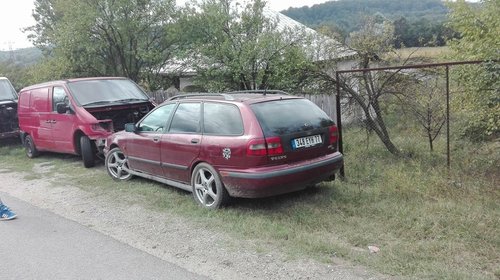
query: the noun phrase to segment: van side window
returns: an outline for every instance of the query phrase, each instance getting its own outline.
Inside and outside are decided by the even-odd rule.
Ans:
[[[60,103],[66,103],[66,105],[69,105],[69,101],[65,92],[64,88],[60,87],[54,87],[53,90],[52,101],[52,105],[53,111],[57,111],[57,104]]]
[[[19,109],[23,111],[27,111],[29,110],[31,101],[30,100],[31,96],[31,92],[29,91],[24,91],[26,92],[21,92],[19,96],[19,101],[18,105]]]
[[[34,112],[49,112],[51,111],[49,101],[49,88],[45,87],[43,88],[35,89],[31,91],[30,106]]]

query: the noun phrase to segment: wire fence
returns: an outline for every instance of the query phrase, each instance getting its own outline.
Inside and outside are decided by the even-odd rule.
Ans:
[[[425,153],[436,155],[446,155],[446,166],[450,167],[451,157],[451,135],[458,135],[460,126],[452,126],[452,121],[459,119],[457,106],[464,106],[463,99],[457,99],[464,91],[462,81],[449,74],[452,69],[458,69],[475,65],[482,67],[491,62],[477,61],[455,62],[360,69],[340,71],[336,72],[337,88],[337,110],[342,113],[336,118],[340,133],[339,150],[343,152],[343,145],[342,126],[348,126],[359,127],[367,131],[367,135],[375,135],[390,153],[398,155]],[[499,91],[494,88],[479,88],[471,89],[481,95],[489,96],[486,91]],[[345,170],[341,170],[342,176]]]

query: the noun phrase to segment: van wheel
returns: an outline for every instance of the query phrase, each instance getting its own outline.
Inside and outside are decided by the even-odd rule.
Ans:
[[[126,157],[123,153],[119,148],[114,148],[108,152],[106,156],[105,163],[108,174],[116,181],[125,181],[131,179],[132,175],[128,171],[128,162]]]
[[[94,149],[93,149],[91,140],[86,136],[82,136],[81,138],[80,136],[80,141],[81,153],[84,165],[84,167],[89,168],[95,166],[95,158]]]
[[[213,209],[217,209],[226,204],[229,199],[229,195],[222,182],[218,174],[213,167],[205,163],[201,163],[197,165],[192,174],[191,182],[193,195],[196,202],[202,206],[206,208]]]
[[[27,135],[24,140],[24,144],[27,157],[29,158],[33,158],[38,156],[39,154],[39,152],[36,147],[31,136],[29,135]]]

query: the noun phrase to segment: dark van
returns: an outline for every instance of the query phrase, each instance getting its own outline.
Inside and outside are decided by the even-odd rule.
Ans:
[[[8,79],[4,77],[0,77],[0,139],[15,137],[19,136],[19,130],[17,112],[17,108],[18,96],[15,90],[12,85]]]
[[[148,113],[154,106],[147,95],[139,86],[129,79],[113,77],[101,77],[99,78],[84,78],[55,81],[35,85],[22,89],[19,94],[18,114],[21,139],[26,149],[27,156],[31,158],[36,157],[40,151],[46,151],[81,155],[85,167],[91,167],[95,165],[95,159],[102,156],[106,138],[114,132],[124,129],[125,123],[136,122]]]

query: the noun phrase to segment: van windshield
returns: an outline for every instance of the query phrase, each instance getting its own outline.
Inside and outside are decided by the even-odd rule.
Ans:
[[[0,101],[5,100],[17,100],[17,94],[15,90],[9,81],[10,80],[4,79],[0,79]]]
[[[88,80],[72,82],[68,84],[73,96],[81,106],[91,106],[108,105],[111,103],[119,103],[142,102],[147,101],[149,98],[135,83],[130,80],[124,79],[100,79],[96,80]]]
[[[287,100],[280,100],[258,103],[251,105],[251,107],[260,123],[266,137],[273,136],[279,136],[317,128],[325,127],[333,125],[334,123],[328,116],[328,115],[312,102],[306,99],[289,99]]]

